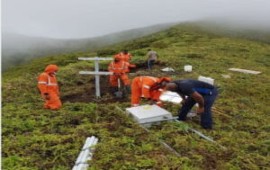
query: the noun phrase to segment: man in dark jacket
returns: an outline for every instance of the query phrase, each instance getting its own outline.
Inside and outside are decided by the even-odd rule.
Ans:
[[[165,90],[176,92],[183,98],[182,105],[181,109],[179,109],[179,120],[183,120],[182,121],[186,120],[186,117],[188,113],[197,102],[199,106],[196,113],[201,115],[201,126],[206,129],[212,129],[212,117],[211,108],[218,94],[217,88],[214,86],[210,84],[200,81],[196,80],[192,80],[186,79],[188,80],[181,80],[173,81],[169,83],[166,84],[166,86]]]

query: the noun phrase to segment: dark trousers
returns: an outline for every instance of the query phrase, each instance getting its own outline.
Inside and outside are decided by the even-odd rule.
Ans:
[[[148,66],[148,69],[152,69],[153,66],[155,62],[155,60],[148,60],[148,64],[147,62]]]
[[[201,115],[201,126],[206,129],[212,129],[212,115],[211,108],[214,103],[215,100],[218,94],[218,92],[216,88],[214,88],[211,95],[202,95],[204,99],[204,111]],[[186,120],[186,117],[188,113],[196,103],[196,102],[193,98],[189,97],[188,97],[183,105],[179,111],[179,120]]]

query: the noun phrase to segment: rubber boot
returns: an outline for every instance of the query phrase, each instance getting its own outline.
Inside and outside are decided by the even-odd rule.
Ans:
[[[129,85],[126,85],[125,88],[126,93],[129,94],[131,93],[131,89]]]
[[[110,92],[112,95],[116,94],[114,93],[118,91],[118,87],[110,87]]]

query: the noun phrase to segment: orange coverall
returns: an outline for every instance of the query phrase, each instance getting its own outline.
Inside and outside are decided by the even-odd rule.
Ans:
[[[133,56],[129,53],[125,54],[122,52],[117,54],[116,53],[115,57],[118,56],[120,60],[128,62],[130,62],[130,61],[132,57]]]
[[[150,88],[163,80],[163,78],[159,78],[147,76],[141,76],[133,79],[131,88],[131,102],[132,106],[138,106],[140,101],[140,99],[141,97],[157,101],[156,104],[160,106],[162,105],[162,103],[159,98],[160,94],[161,96],[162,89],[150,90]]]
[[[129,53],[126,54],[122,52],[117,54],[113,57],[116,58],[117,58],[122,61],[128,62],[129,66],[128,64],[127,72],[130,72],[129,68],[134,68],[137,66],[135,65],[130,63],[130,61],[132,57],[133,56]]]
[[[55,110],[59,109],[62,105],[62,104],[59,97],[60,96],[59,89],[57,82],[57,80],[55,74],[58,70],[58,67],[55,65],[49,65],[45,68],[45,72],[41,73],[38,78],[38,88],[40,91],[42,97],[45,101],[44,106],[44,108],[49,109]]]
[[[128,69],[129,63],[124,61],[112,61],[109,66],[108,68],[109,72],[113,72],[115,74],[111,75],[110,76],[110,85],[113,87],[117,87],[118,85],[118,79],[120,79],[123,83],[125,86],[130,85],[130,81],[126,73],[128,72]]]

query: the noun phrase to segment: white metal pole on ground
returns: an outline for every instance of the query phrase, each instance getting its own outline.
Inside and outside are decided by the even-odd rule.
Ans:
[[[214,143],[223,149],[226,150],[227,148],[221,145],[215,141],[211,138],[196,130],[192,128],[188,127],[188,131],[189,130],[194,133],[208,141]],[[176,120],[175,121],[179,123],[184,123],[182,121]]]
[[[165,142],[160,140],[161,139],[156,138],[165,148],[169,150],[177,156],[181,157],[179,156],[182,156],[174,149],[166,143]],[[140,124],[139,124],[141,128],[143,128],[147,133],[151,133],[150,132],[147,128]]]
[[[92,159],[94,148],[93,150],[93,146],[97,144],[98,140],[99,139],[94,136],[91,136],[91,138],[89,137],[86,139],[85,144],[84,144],[80,153],[76,160],[74,167],[73,166],[72,170],[87,170],[87,169],[89,166],[88,161]]]

